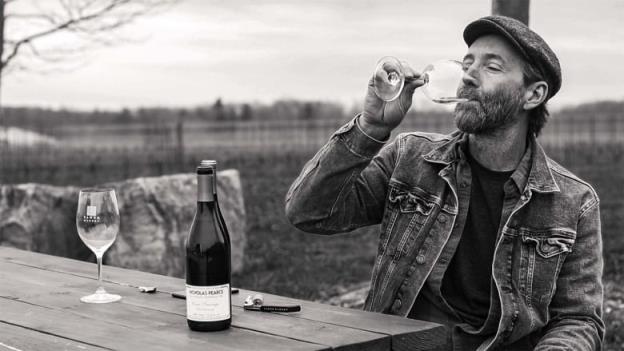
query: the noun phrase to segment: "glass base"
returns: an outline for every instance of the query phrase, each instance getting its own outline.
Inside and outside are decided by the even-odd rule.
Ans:
[[[102,287],[99,287],[95,293],[87,296],[82,297],[80,300],[85,303],[108,303],[115,302],[121,300],[121,295],[111,294],[107,293]]]

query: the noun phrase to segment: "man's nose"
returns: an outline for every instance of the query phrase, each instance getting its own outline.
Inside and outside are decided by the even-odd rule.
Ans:
[[[474,66],[476,65],[472,65],[465,69],[463,74],[462,77],[462,83],[466,86],[472,86],[477,87],[479,86],[478,71]]]

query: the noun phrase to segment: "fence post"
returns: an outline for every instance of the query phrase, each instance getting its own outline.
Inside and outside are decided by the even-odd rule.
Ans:
[[[596,127],[597,119],[596,115],[592,114],[590,118],[590,141],[592,145],[592,148],[596,148],[597,137],[596,132]]]
[[[522,22],[527,25],[529,24],[529,14],[530,0],[492,0],[492,15],[502,15],[514,18]]]
[[[184,169],[184,163],[185,165],[184,158],[185,158],[184,151],[184,123],[181,117],[178,118],[176,125],[176,155],[178,172]]]
[[[616,113],[611,113],[609,116],[608,123],[609,121],[608,126],[611,131],[610,142],[611,143],[617,143],[621,140],[618,140],[618,134],[617,130],[619,119],[616,117],[618,117]]]

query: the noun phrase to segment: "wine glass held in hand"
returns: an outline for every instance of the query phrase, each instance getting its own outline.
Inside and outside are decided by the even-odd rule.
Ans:
[[[440,60],[426,66],[420,76],[425,82],[422,90],[426,97],[434,102],[442,104],[464,102],[468,99],[456,97],[463,73],[461,62],[452,60]],[[400,95],[406,83],[406,76],[404,64],[394,57],[389,56],[381,58],[375,70],[373,82],[376,95],[384,101],[388,102],[397,99]]]
[[[107,293],[102,286],[102,258],[105,251],[113,244],[119,230],[120,218],[116,195],[114,189],[84,189],[80,191],[79,196],[76,218],[76,224],[79,236],[86,246],[93,251],[97,258],[98,272],[98,288],[95,293],[81,298],[81,301],[87,303],[108,303],[120,300],[121,296]]]

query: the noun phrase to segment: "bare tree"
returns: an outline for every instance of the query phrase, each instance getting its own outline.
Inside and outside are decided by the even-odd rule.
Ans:
[[[142,16],[182,0],[12,0],[0,0],[0,94],[2,86],[2,78],[11,72],[27,70],[40,71],[58,66],[61,62],[78,62],[83,54],[95,47],[114,45],[124,41],[124,37],[119,35],[118,31]],[[4,153],[9,151],[8,133],[0,100],[0,175],[4,170]]]
[[[114,45],[123,40],[118,35],[118,31],[138,18],[166,5],[172,4],[178,0],[47,0],[43,1],[31,0],[0,0],[0,88],[2,82],[1,78],[12,71],[29,70],[37,71],[44,67],[72,59],[94,47]],[[28,2],[28,7],[24,6]]]
[[[127,39],[119,31],[139,18],[180,0],[10,0],[0,0],[0,93],[2,85],[2,78],[11,72],[28,70],[38,72],[62,68],[63,64],[80,62],[84,54],[95,47],[115,45]],[[0,144],[4,125],[0,102]]]

